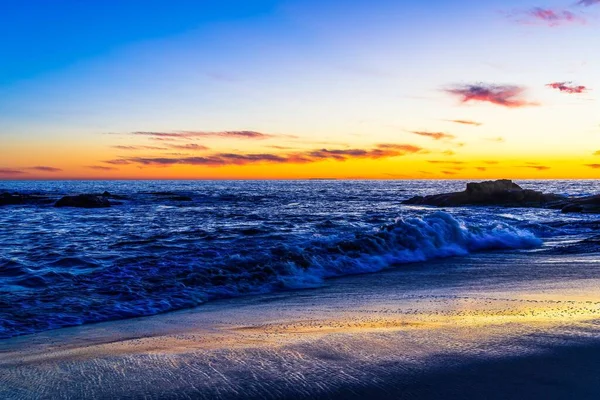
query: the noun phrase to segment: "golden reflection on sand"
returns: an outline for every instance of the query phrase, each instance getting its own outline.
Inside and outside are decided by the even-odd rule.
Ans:
[[[425,296],[411,299],[401,304],[366,304],[362,307],[344,311],[324,308],[315,310],[289,309],[273,321],[267,317],[252,323],[231,324],[245,311],[226,310],[222,314],[221,321],[208,318],[209,314],[193,313],[184,316],[181,331],[152,334],[135,338],[115,338],[109,342],[90,342],[85,345],[64,343],[59,345],[48,345],[38,348],[20,349],[18,353],[9,351],[0,354],[0,366],[6,362],[29,363],[57,359],[80,359],[109,356],[141,354],[176,354],[229,349],[274,348],[327,339],[336,340],[341,335],[366,339],[377,334],[393,335],[397,333],[412,336],[434,336],[450,330],[457,336],[485,342],[490,334],[511,337],[532,329],[551,329],[567,325],[573,327],[580,323],[600,318],[600,302],[561,299],[538,300],[514,297],[479,297]]]

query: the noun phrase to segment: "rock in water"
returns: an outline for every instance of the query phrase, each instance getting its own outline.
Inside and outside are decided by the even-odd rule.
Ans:
[[[496,193],[506,191],[523,190],[521,187],[510,180],[502,179],[504,180],[489,181],[478,183],[468,183],[467,185],[466,192],[471,194],[482,193]]]
[[[86,194],[74,196],[65,196],[55,203],[55,207],[66,207],[89,208],[101,208],[110,207],[111,205],[110,201],[104,196]]]
[[[53,202],[52,199],[42,195],[21,194],[17,193],[0,193],[0,206],[13,205],[28,205],[49,204]]]
[[[23,198],[21,195],[15,194],[4,193],[0,194],[0,205],[10,205],[23,204]]]
[[[600,195],[591,196],[577,199],[572,199],[569,203],[564,206],[561,211],[564,213],[600,213]]]
[[[472,205],[493,206],[520,207],[546,207],[554,203],[563,201],[567,198],[563,196],[552,194],[547,194],[537,191],[522,188],[510,180],[498,180],[478,183],[468,183],[465,191],[427,196],[417,196],[403,202],[403,204],[424,205],[451,207]]]

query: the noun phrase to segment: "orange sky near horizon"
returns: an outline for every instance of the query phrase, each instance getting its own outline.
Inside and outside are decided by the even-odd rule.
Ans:
[[[161,21],[151,8],[100,8],[90,4],[74,11],[62,4],[46,8],[41,2],[35,29],[24,25],[34,17],[27,8],[6,11],[4,28],[20,33],[21,42],[3,44],[14,62],[0,66],[0,179],[484,179],[600,179],[600,114],[596,91],[600,88],[599,26],[600,7],[546,0],[545,8],[524,5],[523,0],[425,2],[310,0],[266,1],[236,2],[234,8],[208,2],[164,6],[165,20]],[[103,16],[96,28],[80,24],[87,12]],[[54,30],[55,22],[44,15],[50,12],[65,30]],[[127,27],[131,12],[140,24]]]

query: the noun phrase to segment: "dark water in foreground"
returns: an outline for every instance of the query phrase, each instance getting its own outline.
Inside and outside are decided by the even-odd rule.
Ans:
[[[66,194],[109,192],[127,197],[123,204],[106,209],[59,209],[49,206],[7,206],[0,208],[0,338],[67,326],[153,314],[199,305],[211,299],[287,289],[316,287],[329,277],[371,272],[412,262],[464,255],[477,251],[562,251],[574,254],[595,251],[596,243],[583,241],[598,232],[600,217],[592,215],[564,215],[554,210],[489,208],[463,208],[443,210],[400,205],[401,201],[414,195],[430,194],[464,189],[465,181],[192,181],[72,181],[38,182],[0,182],[0,192],[41,193],[57,197]],[[600,181],[529,181],[520,183],[523,187],[572,195],[600,194]],[[189,196],[190,202],[176,196]]]

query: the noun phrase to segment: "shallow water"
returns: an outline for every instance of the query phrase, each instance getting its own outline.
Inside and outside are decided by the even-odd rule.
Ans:
[[[371,272],[415,262],[501,249],[519,251],[568,251],[571,256],[596,251],[595,244],[580,244],[581,240],[593,236],[600,223],[597,215],[564,215],[555,210],[488,208],[461,208],[444,210],[400,205],[401,201],[413,196],[463,189],[466,182],[458,181],[78,181],[14,181],[0,183],[0,192],[41,193],[58,198],[65,194],[109,192],[127,197],[123,204],[106,209],[59,209],[49,206],[7,206],[0,209],[0,338],[67,326],[153,314],[196,306],[212,299],[287,289],[317,287],[330,277]],[[600,193],[599,181],[529,181],[520,183],[523,187],[572,195]],[[189,196],[192,200],[184,201],[176,196]]]

